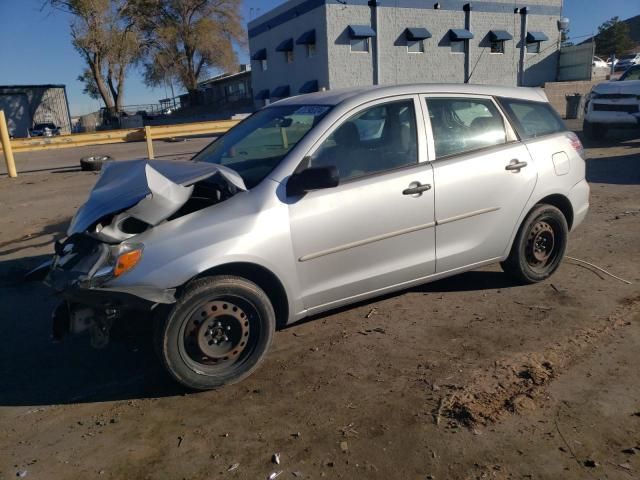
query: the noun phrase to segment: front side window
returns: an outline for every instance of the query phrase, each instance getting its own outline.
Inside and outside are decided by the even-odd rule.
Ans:
[[[408,41],[407,46],[407,48],[409,53],[424,53],[424,41],[422,40],[416,40],[412,41]]]
[[[505,44],[504,40],[498,40],[494,41],[491,41],[491,53],[504,54]]]
[[[404,100],[375,106],[358,113],[342,123],[322,144],[311,157],[310,166],[336,166],[341,181],[347,180],[382,172],[418,163],[417,132],[414,104],[412,100]]]
[[[328,113],[331,107],[323,105],[291,105],[287,106],[275,106],[258,111],[212,143],[194,157],[194,161],[210,162],[228,167],[239,173],[248,188],[254,187],[272,171],[295,145]]]
[[[451,40],[450,43],[451,49],[451,53],[465,53],[465,40]]]
[[[522,138],[528,139],[550,134],[566,131],[566,127],[558,115],[549,104],[541,102],[535,102],[511,99],[500,99],[500,103],[504,106],[506,112],[515,122],[518,132]]]
[[[436,158],[439,158],[506,143],[506,136],[503,118],[491,100],[487,99],[455,98],[428,98],[427,102],[435,146]]]
[[[369,37],[364,38],[352,38],[350,42],[351,50],[353,52],[360,52],[369,53]]]
[[[527,43],[526,47],[527,53],[533,54],[537,54],[541,52],[540,51],[541,42],[533,42],[531,43]]]

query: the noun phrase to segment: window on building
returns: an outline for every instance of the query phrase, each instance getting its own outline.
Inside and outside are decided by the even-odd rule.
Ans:
[[[286,61],[288,63],[293,63],[294,61],[294,53],[291,49],[291,51],[288,51],[284,52]]]
[[[465,53],[465,44],[466,40],[451,40],[450,43],[451,49],[451,53]]]
[[[530,42],[532,43],[527,43],[526,48],[527,53],[533,54],[537,54],[540,53],[541,47],[541,42]]]
[[[404,100],[374,106],[352,116],[337,128],[313,155],[310,162],[312,166],[336,166],[341,181],[352,179],[415,164],[418,160],[416,119],[413,100]]]
[[[266,59],[260,61],[261,69],[262,72],[267,71],[267,67],[268,67]]]
[[[463,153],[478,149],[506,143],[506,136],[503,118],[491,100],[487,99],[443,98],[428,98],[427,102],[432,128],[436,153],[436,158]]]
[[[424,40],[416,40],[410,41],[411,40],[407,41],[407,48],[409,53],[424,53],[425,49],[424,48]]]
[[[316,53],[316,45],[315,43],[311,43],[306,45],[307,57],[310,58],[314,57]]]
[[[491,53],[502,54],[504,54],[505,48],[505,41],[503,40],[494,40],[496,41],[491,41]]]
[[[369,52],[370,40],[367,36],[362,38],[351,38],[350,43],[352,53],[353,52],[362,52],[367,53]]]

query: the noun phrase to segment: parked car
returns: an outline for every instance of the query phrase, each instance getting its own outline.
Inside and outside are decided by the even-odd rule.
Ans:
[[[618,62],[620,60],[616,58],[608,57],[606,62],[608,67],[610,67],[613,62],[614,67]]]
[[[592,66],[595,68],[610,68],[610,62],[609,64],[600,58],[596,56],[594,56]]]
[[[587,138],[600,139],[604,137],[611,128],[631,128],[640,129],[640,64],[627,69],[618,80],[601,83],[593,87],[587,98],[583,127],[584,134]]]
[[[630,67],[634,65],[640,64],[640,53],[634,53],[622,56],[616,64],[615,69],[616,72],[624,71]]]
[[[156,320],[155,342],[162,363],[174,379],[192,389],[210,389],[241,380],[254,371],[266,354],[276,329],[315,314],[498,262],[516,282],[533,283],[545,280],[558,269],[567,247],[568,234],[584,220],[590,200],[581,143],[564,125],[540,89],[458,85],[405,85],[328,91],[284,99],[258,111],[187,161],[134,160],[108,163],[86,202],[74,216],[64,241],[57,242],[46,280],[64,299],[54,314],[54,336],[89,329],[94,346],[105,346],[113,323],[127,321],[129,314],[152,309]],[[357,127],[360,119],[383,120],[381,130]]]
[[[40,136],[50,137],[53,136],[57,136],[61,134],[61,129],[53,123],[36,123],[29,131],[29,135],[33,137]]]

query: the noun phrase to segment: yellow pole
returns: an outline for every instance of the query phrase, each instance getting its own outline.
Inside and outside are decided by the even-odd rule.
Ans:
[[[17,177],[17,173],[10,139],[7,125],[4,111],[0,109],[0,139],[2,146],[5,158],[6,166],[9,177],[13,178]]]
[[[148,159],[154,159],[153,140],[150,126],[145,126],[145,135],[147,147]]]

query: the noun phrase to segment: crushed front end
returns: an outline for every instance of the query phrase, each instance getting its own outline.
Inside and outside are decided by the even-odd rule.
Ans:
[[[244,189],[242,181],[233,171],[217,165],[199,163],[137,160],[126,162],[114,162],[105,169],[86,202],[74,216],[64,241],[55,243],[55,255],[47,267],[45,283],[61,296],[62,301],[53,314],[53,338],[59,340],[68,333],[90,332],[92,345],[97,348],[107,346],[114,323],[133,312],[139,317],[152,311],[159,305],[175,303],[175,288],[160,288],[142,284],[123,286],[123,282],[115,282],[139,264],[144,256],[143,234],[159,225],[218,203]]]

